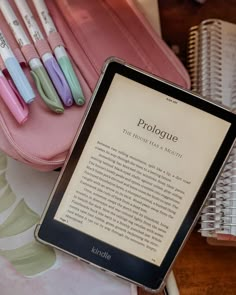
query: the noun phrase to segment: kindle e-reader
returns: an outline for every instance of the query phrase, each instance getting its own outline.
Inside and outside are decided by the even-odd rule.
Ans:
[[[111,58],[104,67],[82,123],[65,164],[55,185],[44,213],[35,233],[38,240],[75,256],[84,261],[124,279],[150,290],[159,290],[163,287],[167,274],[186,239],[197,220],[206,199],[211,190],[234,143],[236,132],[236,116],[229,111],[197,95],[118,60]]]

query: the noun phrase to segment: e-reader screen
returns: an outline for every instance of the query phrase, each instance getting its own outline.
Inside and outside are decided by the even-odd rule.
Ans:
[[[150,263],[160,266],[199,190],[214,160],[231,125],[230,122],[195,106],[130,79],[118,73],[115,73],[99,112],[67,186],[54,216],[54,220],[66,225]]]

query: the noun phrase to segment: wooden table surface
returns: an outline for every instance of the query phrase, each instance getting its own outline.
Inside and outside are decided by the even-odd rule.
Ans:
[[[200,236],[196,228],[193,232],[176,261],[174,265],[174,272],[181,295],[236,295],[236,247],[232,247],[214,246],[207,244],[206,239]],[[207,0],[202,6],[190,0],[159,0],[159,6],[162,32],[162,36],[169,46],[176,45],[179,47],[179,57],[186,66],[188,31],[190,26],[197,25],[201,21],[208,18],[219,18],[226,21],[236,23],[236,0]],[[147,295],[148,293],[139,288],[139,295]]]
[[[175,263],[174,268],[174,272],[181,295],[236,295],[236,247],[213,246],[208,244],[205,239],[201,237],[197,230],[194,230]],[[146,295],[149,293],[139,290],[139,295]]]

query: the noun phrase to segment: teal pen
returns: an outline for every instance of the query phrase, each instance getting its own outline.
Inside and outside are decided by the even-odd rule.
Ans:
[[[49,46],[43,35],[33,14],[26,0],[14,0],[15,3],[21,15],[25,25],[34,43],[35,48],[39,54],[42,60],[44,66],[58,94],[64,105],[68,107],[73,104],[73,99],[71,91],[64,75],[58,63],[53,55]]]
[[[82,105],[85,103],[85,99],[79,82],[72,65],[68,55],[63,45],[59,45],[52,49],[54,52],[56,58],[65,76],[71,90],[73,98],[77,105]],[[50,40],[50,37],[55,36],[59,39],[60,39],[59,33],[58,33],[53,21],[49,13],[45,3],[44,0],[33,0],[33,2],[40,18],[41,22],[48,37]]]

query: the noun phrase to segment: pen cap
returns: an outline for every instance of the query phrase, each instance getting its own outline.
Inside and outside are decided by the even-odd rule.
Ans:
[[[70,87],[72,94],[74,100],[77,105],[83,105],[85,102],[84,96],[79,82],[77,77],[75,73],[69,58],[68,56],[64,56],[60,58],[59,57],[58,62],[63,72]]]
[[[1,73],[0,76],[0,95],[2,99],[5,103],[12,114],[16,120],[19,124],[23,124],[28,118],[28,114],[29,112],[28,107],[20,96],[16,89],[14,89],[14,86],[9,84],[6,78]]]
[[[75,73],[68,55],[65,49],[65,45],[59,33],[57,32],[51,32],[48,37],[48,40],[51,47],[55,54],[58,63],[69,85],[74,100],[77,105],[83,105],[85,102],[84,96],[79,82],[77,77]]]
[[[64,110],[63,106],[51,81],[44,67],[43,66],[39,67],[38,67],[31,71],[32,76],[34,80],[39,93],[41,97],[45,103],[49,108],[51,110],[54,112],[59,114],[64,112]]]
[[[31,103],[33,100],[35,96],[35,95],[31,86],[27,78],[15,57],[9,57],[4,61],[7,69],[17,89],[22,97],[26,103]]]
[[[70,106],[73,104],[73,100],[71,92],[68,84],[63,74],[61,69],[58,64],[54,56],[52,56],[43,62],[47,71],[59,95],[65,106]]]

